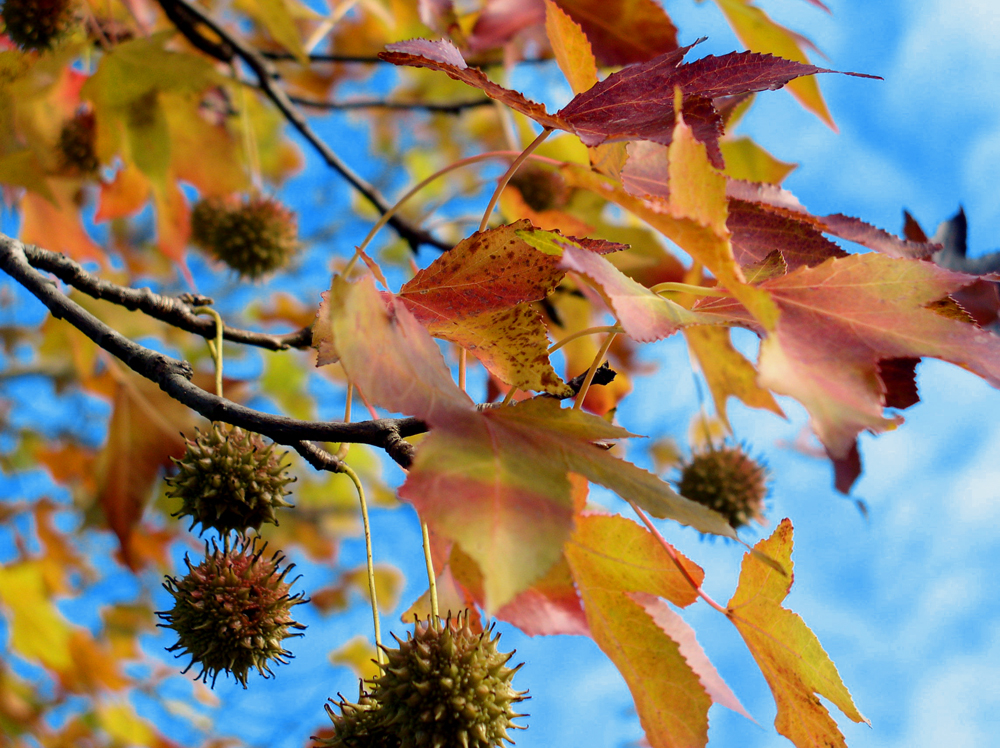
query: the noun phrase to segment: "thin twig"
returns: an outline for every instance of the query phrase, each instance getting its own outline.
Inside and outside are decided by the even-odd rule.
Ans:
[[[346,101],[325,101],[309,99],[295,96],[289,96],[289,100],[295,104],[312,109],[327,110],[379,109],[402,110],[423,110],[428,112],[449,114],[456,115],[465,110],[491,105],[493,100],[487,98],[449,103],[411,102],[378,99],[362,99]]]
[[[229,63],[236,56],[253,72],[263,93],[271,100],[285,118],[309,143],[330,167],[339,173],[382,214],[390,207],[379,191],[355,172],[321,139],[282,88],[275,83],[281,75],[271,62],[254,49],[230,33],[202,9],[186,0],[158,0],[161,7],[180,32],[196,47],[216,59]],[[415,250],[424,243],[445,250],[451,247],[397,215],[388,222]],[[200,23],[212,31],[221,41],[217,42],[204,36],[197,27]]]
[[[31,266],[51,273],[64,282],[93,298],[108,301],[132,311],[139,311],[182,330],[211,339],[217,334],[215,321],[198,316],[193,310],[196,306],[210,306],[214,302],[210,298],[186,294],[179,297],[159,295],[147,288],[135,289],[118,285],[102,279],[88,272],[78,263],[64,255],[30,245],[22,245],[25,257]],[[225,326],[222,335],[227,341],[273,350],[303,349],[311,346],[311,328],[305,327],[294,332],[275,335],[244,330]]]
[[[65,319],[103,349],[140,375],[155,383],[169,396],[211,420],[229,423],[266,436],[278,443],[298,448],[301,441],[364,443],[384,449],[395,461],[407,469],[412,463],[414,448],[404,437],[426,432],[428,426],[417,418],[383,419],[350,423],[310,422],[260,412],[205,391],[190,381],[193,374],[190,364],[142,346],[123,336],[59,291],[54,281],[44,276],[28,262],[25,244],[0,233],[0,268],[41,301],[57,319]]]

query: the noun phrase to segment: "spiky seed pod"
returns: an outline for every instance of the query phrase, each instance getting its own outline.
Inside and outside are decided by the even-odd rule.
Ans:
[[[74,0],[5,0],[0,11],[0,17],[4,25],[4,30],[14,43],[23,49],[40,51],[48,49],[74,25],[76,18]]]
[[[313,738],[319,747],[328,748],[400,748],[400,738],[381,724],[384,720],[384,716],[378,704],[361,685],[358,703],[349,702],[342,697],[336,702],[330,701],[338,707],[339,713],[335,712],[328,703],[324,706],[333,724],[334,735],[330,738]]]
[[[255,279],[284,266],[299,249],[295,214],[273,198],[253,197],[235,207],[213,198],[198,201],[192,215],[192,241],[198,246],[210,253],[245,277]]]
[[[525,716],[515,712],[512,706],[525,699],[526,692],[515,691],[510,683],[519,666],[510,669],[505,665],[513,654],[503,654],[496,649],[499,635],[492,637],[492,628],[479,634],[470,630],[467,613],[443,623],[417,622],[414,633],[402,641],[395,637],[399,648],[383,648],[388,662],[381,665],[383,673],[372,681],[370,692],[383,716],[382,725],[399,738],[401,748],[496,748],[505,740],[512,742],[507,730],[522,727],[512,723],[515,718]]]
[[[727,518],[730,524],[737,529],[747,525],[753,520],[760,522],[763,517],[763,509],[768,490],[766,468],[748,455],[741,446],[714,448],[693,455],[690,461],[682,465],[677,489],[681,495],[715,510]]]
[[[206,558],[196,567],[185,557],[188,573],[181,579],[167,577],[164,586],[175,598],[172,610],[156,613],[164,622],[160,626],[173,629],[178,634],[178,642],[167,651],[179,651],[178,657],[188,655],[192,658],[184,672],[196,665],[202,667],[198,677],[207,683],[210,676],[213,687],[220,671],[230,673],[246,688],[248,675],[254,667],[266,678],[273,674],[269,667],[273,663],[284,663],[292,656],[283,646],[283,639],[302,635],[296,631],[306,628],[292,619],[290,608],[305,601],[302,594],[289,595],[291,583],[283,581],[295,564],[279,569],[284,556],[276,551],[269,560],[263,557],[266,544],[257,549],[257,538],[230,549],[206,544]]]
[[[293,506],[282,498],[290,492],[285,487],[296,479],[286,473],[287,465],[282,462],[287,452],[277,453],[274,443],[266,443],[260,435],[228,424],[214,422],[206,432],[197,431],[194,440],[186,440],[187,448],[181,459],[173,459],[178,468],[177,474],[166,479],[168,486],[167,497],[182,499],[182,507],[172,516],[179,517],[191,516],[191,529],[197,524],[202,524],[202,530],[213,528],[223,535],[234,530],[241,533],[249,529],[258,530],[263,523],[278,524],[275,512],[279,508]]]
[[[72,118],[66,121],[61,130],[57,146],[61,168],[67,173],[87,176],[95,174],[100,166],[95,150],[95,119],[93,113],[88,111],[80,111]]]
[[[534,164],[530,164],[519,169],[511,179],[509,184],[517,188],[526,204],[535,211],[542,211],[562,207],[568,202],[569,192],[567,186],[563,180],[557,173]]]

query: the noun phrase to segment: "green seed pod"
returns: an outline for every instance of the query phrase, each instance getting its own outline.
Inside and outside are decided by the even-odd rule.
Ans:
[[[378,704],[364,689],[363,684],[359,689],[359,698],[357,703],[348,702],[342,697],[336,702],[330,701],[338,707],[339,713],[335,712],[328,703],[324,706],[333,724],[334,736],[327,739],[313,737],[317,745],[326,748],[400,748],[400,740],[395,734],[381,724],[384,720]]]
[[[258,530],[263,523],[278,524],[275,513],[278,508],[292,506],[282,498],[288,494],[287,485],[296,479],[288,475],[283,460],[286,453],[276,453],[274,443],[265,443],[261,435],[226,424],[213,423],[211,429],[203,433],[197,430],[195,439],[187,441],[187,449],[182,458],[174,461],[178,467],[177,475],[167,478],[169,497],[182,499],[182,507],[173,517],[191,516],[191,529],[198,523],[203,529],[214,528],[223,536],[233,530],[242,533],[249,529]]]
[[[677,485],[678,491],[684,497],[704,505],[722,514],[735,529],[746,526],[752,521],[762,522],[764,503],[768,492],[766,467],[747,455],[741,446],[711,449],[693,455],[690,461],[681,466],[681,475]]]
[[[414,633],[403,642],[395,637],[399,648],[391,649],[383,647],[388,662],[381,665],[383,673],[371,683],[370,694],[384,718],[380,724],[398,737],[400,748],[496,748],[505,740],[512,742],[507,730],[524,728],[512,723],[515,718],[525,716],[514,712],[513,705],[525,699],[526,691],[520,692],[513,689],[510,682],[520,666],[509,668],[505,665],[513,654],[503,654],[496,649],[499,636],[491,637],[492,629],[475,634],[468,625],[468,613],[443,623],[417,622]]]
[[[3,22],[5,32],[15,44],[23,49],[44,51],[53,46],[76,22],[75,4],[73,0],[5,0],[0,11],[0,18]]]
[[[248,673],[255,668],[266,678],[273,674],[270,669],[271,663],[284,663],[292,656],[283,646],[283,639],[302,635],[294,631],[306,628],[291,618],[291,607],[306,602],[301,593],[289,596],[290,584],[283,581],[294,565],[278,571],[284,555],[277,551],[269,560],[262,557],[267,544],[257,550],[256,538],[232,548],[219,549],[213,542],[211,552],[206,542],[206,558],[194,568],[185,557],[188,573],[181,579],[167,577],[164,586],[174,598],[173,609],[156,614],[166,622],[159,626],[174,629],[179,641],[167,651],[180,651],[178,657],[188,655],[192,658],[184,672],[196,665],[202,667],[198,677],[207,683],[210,676],[213,687],[220,672],[231,673],[246,689]]]
[[[203,199],[197,203],[192,214],[192,242],[226,264],[244,277],[255,279],[284,266],[299,249],[295,214],[272,198],[254,197],[235,207],[215,198]]]

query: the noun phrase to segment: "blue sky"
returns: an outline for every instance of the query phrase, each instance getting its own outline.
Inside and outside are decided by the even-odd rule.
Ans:
[[[1000,570],[1000,425],[1000,393],[957,367],[926,361],[917,369],[922,402],[904,413],[907,422],[894,433],[861,440],[866,470],[854,492],[868,504],[869,517],[832,490],[829,465],[788,448],[807,422],[803,409],[791,401],[782,402],[790,421],[730,406],[736,435],[767,461],[775,478],[769,512],[771,526],[787,515],[796,527],[796,585],[787,602],[818,635],[872,727],[839,720],[853,748],[959,748],[992,745],[1000,727],[1000,598],[995,589]],[[762,6],[778,20],[810,36],[829,57],[828,67],[882,75],[884,82],[825,75],[820,82],[841,132],[833,133],[783,92],[763,94],[741,129],[784,160],[803,164],[785,183],[813,213],[845,212],[897,232],[905,206],[930,230],[963,205],[969,218],[971,254],[999,249],[1000,194],[993,185],[1000,163],[1000,10],[995,0],[831,2],[832,18],[803,0],[763,0]],[[560,637],[531,639],[503,628],[503,648],[515,647],[527,663],[515,683],[531,689],[529,730],[516,736],[521,748],[625,746],[642,737],[626,687],[614,668],[589,640]],[[348,671],[328,665],[325,656],[348,637],[371,631],[367,609],[360,604],[348,614],[322,619],[300,606],[310,630],[292,646],[298,657],[271,681],[254,680],[248,692],[220,679],[216,692],[223,704],[218,726],[269,748],[300,746],[311,728],[324,724],[322,701],[340,691],[353,697],[356,681]],[[733,628],[718,614],[699,603],[684,613],[704,648],[758,724],[716,707],[711,711],[710,745],[760,748],[791,745],[774,732],[772,696]],[[667,340],[649,347],[646,354],[665,363],[657,381],[643,380],[617,416],[633,432],[684,436],[697,402],[682,341]],[[404,508],[374,516],[376,550],[383,558],[411,570],[403,605],[422,591],[419,535],[410,511]],[[736,546],[701,541],[692,531],[665,525],[666,537],[707,569],[707,591],[723,603],[735,587],[741,554]],[[708,34],[700,53],[723,53],[739,47],[713,4],[674,0],[666,4],[686,41]],[[315,164],[282,195],[309,204],[318,185],[336,185],[335,179]],[[347,567],[363,562],[361,542],[350,540],[339,559]],[[310,587],[321,586],[331,572],[304,566]],[[659,389],[665,380],[676,390],[667,405]],[[296,280],[311,286],[327,282],[316,273]],[[639,443],[628,454],[639,463],[647,458]],[[366,158],[361,150],[342,154],[357,165]],[[395,615],[387,615],[382,626],[403,630]],[[613,509],[621,506],[612,496],[594,494]],[[184,734],[180,721],[167,719],[168,728]],[[147,643],[151,652],[163,644],[162,638]],[[188,690],[177,678],[178,696]]]

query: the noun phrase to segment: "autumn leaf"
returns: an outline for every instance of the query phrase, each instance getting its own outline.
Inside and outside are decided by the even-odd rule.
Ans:
[[[740,40],[750,51],[768,53],[802,63],[809,63],[803,47],[813,47],[807,39],[774,22],[764,11],[757,7],[749,0],[715,0]],[[814,113],[832,129],[837,130],[819,88],[816,78],[801,78],[790,83],[789,91],[808,110]],[[808,0],[823,6],[817,0]]]
[[[790,271],[803,266],[816,266],[829,258],[844,258],[849,254],[823,236],[823,230],[810,220],[800,220],[794,215],[770,211],[758,204],[733,198],[729,203],[727,226],[731,233],[734,253],[737,262],[742,266],[760,262],[773,251],[778,250]]]
[[[10,628],[10,646],[22,655],[57,671],[64,672],[71,669],[73,660],[70,646],[71,630],[49,597],[44,580],[44,567],[40,561],[23,561],[0,567],[0,599],[10,614],[7,618]]]
[[[569,15],[551,0],[545,0],[545,22],[546,32],[559,66],[575,94],[581,93],[596,84],[598,80],[597,68],[590,42],[578,23],[573,20]]]
[[[544,392],[560,397],[572,396],[573,390],[556,373],[549,360],[546,328],[539,311],[529,304],[519,304],[510,308],[489,312],[455,321],[443,320],[426,323],[427,331],[435,337],[453,342],[466,349],[496,377],[506,383],[521,390]]]
[[[665,235],[706,267],[755,314],[765,327],[772,326],[777,317],[777,309],[766,293],[749,285],[734,258],[728,232],[724,225],[727,207],[724,193],[720,196],[713,183],[718,175],[707,161],[704,147],[688,135],[674,146],[684,154],[672,174],[679,176],[686,172],[689,178],[707,181],[707,185],[693,188],[692,196],[679,199],[676,204],[659,197],[639,198],[628,193],[624,187],[594,173],[575,166],[562,166],[562,173],[568,184],[586,189],[628,210]],[[698,219],[710,221],[711,225],[703,225]],[[719,232],[720,220],[724,229]]]
[[[685,606],[696,600],[696,592],[664,549],[648,531],[629,520],[616,516],[582,515],[566,548],[566,555],[582,599],[592,637],[618,668],[630,688],[646,738],[654,748],[682,746],[704,746],[707,741],[707,715],[711,699],[679,647],[630,593],[638,592],[657,597],[665,597],[676,605]],[[703,577],[702,569],[678,554],[689,575],[699,583]]]
[[[645,62],[677,47],[677,30],[662,6],[652,0],[555,0],[561,9],[582,28],[590,42],[594,55],[603,66],[616,66]]]
[[[586,277],[594,283],[626,333],[637,342],[650,342],[670,336],[682,327],[698,324],[712,324],[712,317],[702,316],[658,295],[626,276],[607,260],[595,254],[580,250],[568,244],[563,250],[561,266]]]
[[[457,47],[447,40],[435,41],[417,39],[388,45],[385,51],[378,54],[380,58],[393,64],[427,68],[444,72],[452,78],[479,89],[488,96],[531,118],[543,126],[555,129],[565,128],[561,119],[548,114],[544,106],[528,99],[518,92],[503,87],[489,80],[481,70],[468,66]]]
[[[373,402],[392,411],[414,415],[433,425],[448,423],[456,414],[471,413],[474,409],[471,399],[456,386],[435,343],[402,302],[391,298],[386,303],[378,294],[370,277],[352,285],[340,276],[335,276],[327,299],[330,340],[321,342],[336,353],[349,377]]]
[[[780,184],[798,165],[779,160],[748,137],[739,137],[720,141],[720,149],[725,165],[725,172],[728,177],[750,181]]]
[[[527,304],[543,299],[553,290],[564,274],[557,257],[537,250],[537,242],[530,241],[535,234],[550,236],[549,232],[537,232],[528,221],[523,221],[474,234],[440,257],[402,286],[396,298],[405,305],[433,336],[457,343],[476,356],[487,369],[504,382],[525,390],[543,391],[562,397],[572,394],[570,388],[562,382],[549,363],[547,350],[549,343],[539,313]],[[607,252],[621,249],[622,245],[596,240],[568,240],[590,252]]]
[[[965,320],[937,312],[931,305],[975,280],[974,276],[953,273],[924,261],[898,260],[874,253],[830,259],[815,268],[804,267],[762,284],[782,311],[776,329],[761,345],[759,383],[777,393],[793,396],[809,410],[813,428],[834,461],[846,458],[855,448],[855,438],[862,430],[885,431],[902,422],[900,417],[885,418],[887,385],[880,379],[879,362],[885,359],[933,357],[964,366],[996,386],[1000,383],[1000,339]],[[696,310],[707,312],[717,306],[723,314],[733,314],[730,302],[715,299],[697,303]]]
[[[781,605],[792,586],[792,524],[785,518],[769,538],[759,541],[753,549],[782,564],[787,574],[782,574],[749,553],[744,555],[738,586],[727,607],[729,617],[748,646],[770,687],[777,704],[776,729],[800,748],[823,746],[846,748],[846,743],[836,724],[816,695],[824,696],[854,722],[868,722],[855,706],[834,665],[816,637],[799,616]]]
[[[697,361],[714,400],[716,414],[728,427],[727,404],[728,397],[735,397],[749,407],[765,409],[783,417],[783,412],[771,393],[757,383],[758,374],[754,365],[732,346],[729,329],[721,327],[698,326],[685,329],[683,332],[693,356]]]

